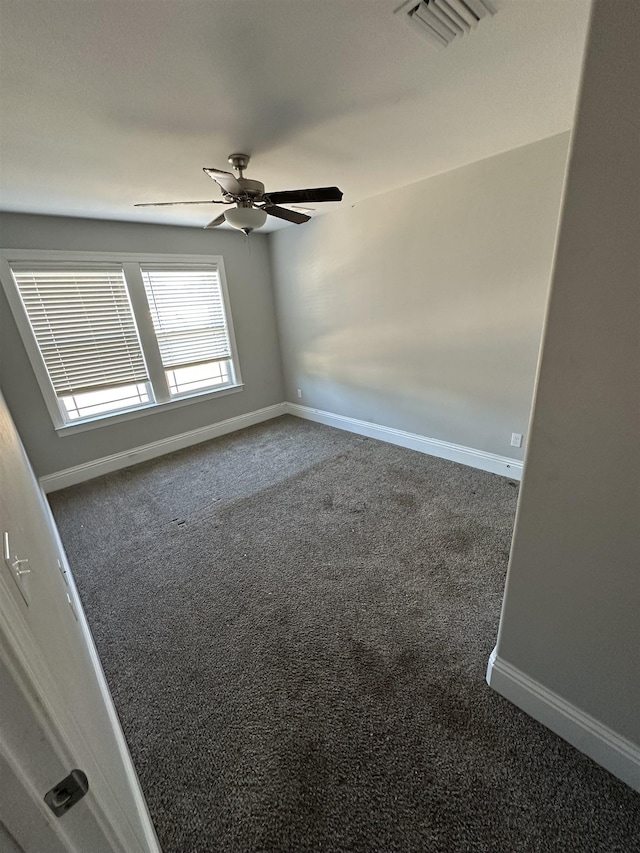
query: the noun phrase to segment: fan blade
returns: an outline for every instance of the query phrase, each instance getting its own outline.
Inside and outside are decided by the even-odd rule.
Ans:
[[[205,168],[202,170],[217,183],[221,187],[223,191],[232,195],[242,195],[244,191],[242,187],[235,176],[231,173],[213,168]]]
[[[297,224],[301,224],[310,220],[311,216],[273,205],[265,205],[262,209],[268,214],[272,215],[277,217]]]
[[[158,206],[188,205],[207,204],[224,204],[225,202],[217,200],[204,200],[200,201],[177,201],[157,203],[138,203],[133,205],[137,207]]]
[[[320,188],[303,189],[288,191],[281,191],[265,194],[269,201],[274,204],[294,204],[298,202],[318,202],[341,201],[343,196],[342,191],[336,187],[324,187]]]
[[[224,212],[217,217],[206,225],[204,229],[216,227],[222,224],[226,221]]]

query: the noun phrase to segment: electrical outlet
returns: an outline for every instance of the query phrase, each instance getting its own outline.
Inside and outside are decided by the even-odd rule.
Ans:
[[[512,433],[511,440],[511,445],[520,448],[522,445],[522,438],[523,438],[522,434],[516,433]]]
[[[297,391],[297,396],[300,400],[303,397],[302,390],[303,389],[298,388]]]

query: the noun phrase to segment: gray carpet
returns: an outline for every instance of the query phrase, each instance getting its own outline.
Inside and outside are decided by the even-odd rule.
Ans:
[[[159,837],[165,853],[444,853],[455,851],[619,851],[640,851],[640,796],[486,687],[485,669],[496,635],[518,486],[503,478],[293,418],[286,417],[51,495],[51,501]]]

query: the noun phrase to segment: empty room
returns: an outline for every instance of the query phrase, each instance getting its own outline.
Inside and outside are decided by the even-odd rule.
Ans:
[[[506,853],[640,853],[640,301],[640,129],[638,123],[640,8],[629,0],[0,0],[0,533],[0,851],[8,853]]]

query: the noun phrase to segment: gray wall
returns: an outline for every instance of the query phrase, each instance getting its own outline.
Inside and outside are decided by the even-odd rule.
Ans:
[[[221,254],[224,260],[244,388],[242,392],[143,416],[139,418],[66,436],[56,434],[4,294],[0,286],[0,383],[8,405],[37,475],[40,476],[165,438],[280,402],[284,399],[280,354],[277,336],[269,262],[268,239],[266,235],[252,234],[248,243],[241,234],[198,229],[3,213],[0,217],[0,244],[6,248],[148,253]]]
[[[511,433],[527,431],[569,139],[568,132],[368,200],[352,208],[346,203],[302,227],[279,231],[270,237],[287,399],[305,405],[520,459],[524,451],[510,447]],[[295,396],[298,387],[304,392],[301,401]]]
[[[529,444],[498,641],[499,656],[640,747],[640,399],[640,139],[638,83],[640,79],[640,8],[635,0],[596,0],[572,147]]]

